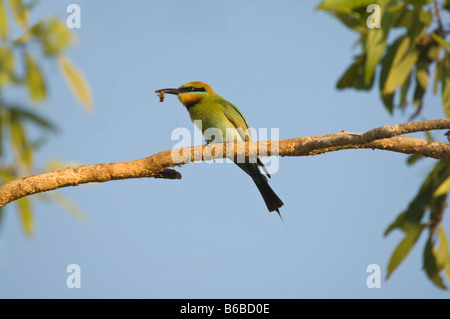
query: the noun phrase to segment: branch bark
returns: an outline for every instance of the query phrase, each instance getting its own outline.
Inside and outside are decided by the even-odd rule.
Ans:
[[[60,188],[95,182],[104,182],[114,180],[151,177],[156,178],[181,179],[181,174],[169,167],[179,166],[191,162],[202,160],[209,160],[226,157],[232,160],[241,158],[250,159],[257,154],[263,156],[309,156],[346,149],[372,149],[387,150],[407,154],[417,154],[440,160],[450,160],[450,145],[444,143],[410,137],[397,137],[398,135],[431,130],[450,129],[450,119],[444,119],[409,123],[390,126],[384,126],[361,133],[354,133],[342,132],[318,136],[279,140],[255,142],[201,145],[179,149],[165,151],[148,157],[132,161],[78,166],[27,177],[15,180],[0,186],[0,207],[23,197]]]

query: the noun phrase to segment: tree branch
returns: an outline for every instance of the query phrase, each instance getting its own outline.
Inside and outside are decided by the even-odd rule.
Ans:
[[[421,131],[450,129],[450,119],[437,120],[407,123],[398,125],[379,127],[360,134],[343,132],[312,137],[306,137],[290,139],[244,143],[210,144],[165,151],[145,158],[132,161],[78,166],[27,177],[15,180],[0,186],[0,207],[23,197],[38,193],[81,184],[124,179],[152,177],[156,178],[181,179],[181,174],[169,167],[180,166],[190,162],[223,158],[234,160],[241,158],[250,159],[257,154],[263,156],[309,156],[346,149],[375,149],[386,150],[408,154],[417,154],[441,160],[450,160],[450,145],[443,143],[417,138],[396,136]]]

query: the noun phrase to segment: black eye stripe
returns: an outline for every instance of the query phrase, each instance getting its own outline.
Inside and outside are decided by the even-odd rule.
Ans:
[[[201,87],[200,88],[192,86],[188,87],[181,89],[185,92],[205,92],[205,88]]]

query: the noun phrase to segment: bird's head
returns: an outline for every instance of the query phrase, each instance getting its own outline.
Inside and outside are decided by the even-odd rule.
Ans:
[[[176,89],[175,88],[171,88],[156,90],[155,92],[159,94],[162,102],[164,94],[172,94],[177,95],[180,101],[186,108],[190,108],[199,102],[207,96],[215,95],[215,93],[208,84],[198,81],[194,81],[183,85]]]

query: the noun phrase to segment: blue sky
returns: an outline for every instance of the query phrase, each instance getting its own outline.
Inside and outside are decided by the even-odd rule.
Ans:
[[[448,298],[449,292],[439,290],[430,283],[421,269],[425,236],[421,237],[416,247],[389,280],[385,281],[387,262],[403,234],[395,232],[385,238],[382,233],[414,196],[435,161],[429,158],[413,167],[405,166],[407,156],[385,151],[347,150],[312,157],[280,158],[278,172],[271,177],[270,184],[286,205],[281,209],[287,228],[276,214],[270,214],[252,181],[234,165],[198,163],[177,168],[184,178],[175,181],[155,179],[117,181],[69,188],[60,190],[88,214],[85,224],[56,204],[34,200],[36,227],[33,238],[25,238],[13,206],[8,205],[0,230],[0,298]],[[38,109],[60,126],[60,134],[51,137],[37,157],[41,165],[54,158],[86,164],[126,161],[145,157],[171,148],[178,142],[171,140],[172,131],[177,128],[194,129],[187,112],[174,96],[167,96],[162,104],[153,91],[198,80],[208,83],[219,94],[239,107],[253,128],[279,128],[280,139],[327,134],[341,131],[362,132],[379,126],[407,122],[408,114],[387,115],[376,90],[368,93],[335,90],[335,84],[358,51],[351,49],[357,37],[329,15],[313,10],[319,1],[180,1],[64,1],[48,0],[41,2],[33,12],[32,21],[48,15],[56,15],[65,21],[67,5],[75,2],[81,6],[81,29],[77,29],[78,45],[67,53],[89,80],[94,95],[95,112],[89,116],[76,102],[54,63],[45,64],[50,83],[50,101]],[[421,119],[444,118],[440,99],[428,92]],[[68,289],[66,267],[75,263],[81,268],[81,288]],[[369,264],[381,265],[381,288],[369,289],[366,284]],[[443,222],[447,232],[450,228],[447,216]]]

